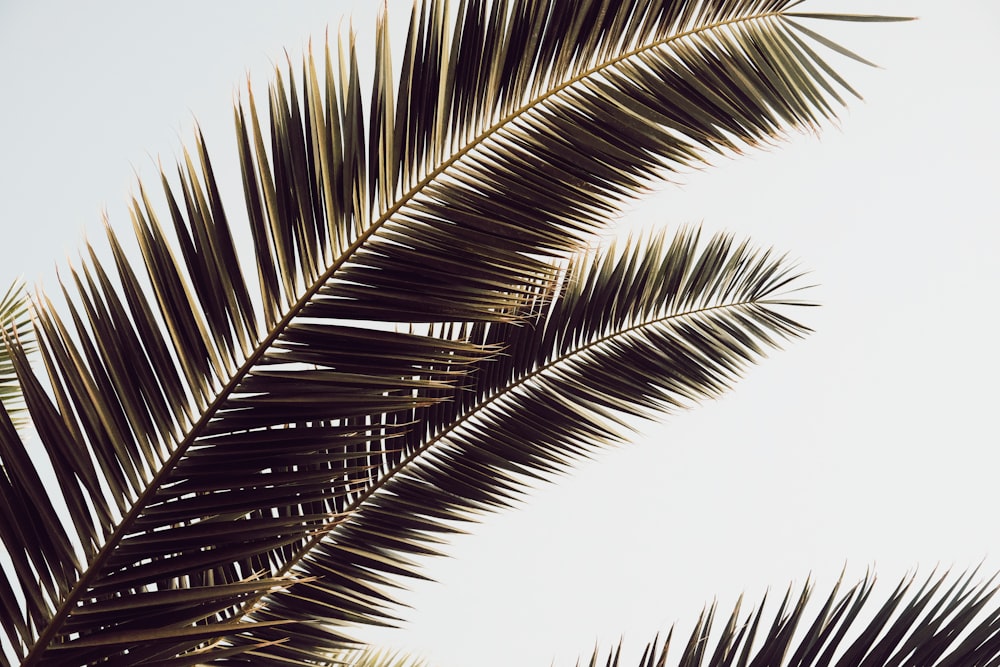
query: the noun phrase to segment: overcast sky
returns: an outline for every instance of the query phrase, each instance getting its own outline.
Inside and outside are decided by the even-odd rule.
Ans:
[[[763,362],[725,398],[645,429],[648,436],[580,468],[578,474],[537,490],[522,509],[493,517],[453,544],[450,558],[426,564],[438,583],[415,586],[402,600],[411,606],[405,630],[369,636],[427,655],[439,667],[571,664],[576,656],[622,636],[635,649],[675,621],[686,634],[703,604],[715,598],[728,607],[742,591],[752,600],[814,574],[824,594],[846,563],[850,580],[874,567],[886,590],[913,567],[927,575],[937,564],[963,569],[985,560],[987,572],[1000,569],[1000,530],[997,526],[998,415],[997,292],[1000,285],[998,192],[1000,8],[993,0],[825,2],[805,5],[921,16],[919,23],[831,26],[828,31],[885,69],[839,65],[866,98],[845,112],[838,127],[708,169],[640,204],[623,222],[702,223],[707,231],[724,229],[787,252],[812,272],[823,307],[801,314],[817,333]],[[227,173],[231,215],[241,204],[231,119],[234,93],[251,74],[259,93],[287,48],[296,62],[310,35],[320,42],[352,11],[362,54],[371,48],[375,2],[68,2],[0,0],[0,135],[1,288],[18,275],[55,289],[54,267],[76,256],[84,236],[100,240],[102,209],[119,231],[129,227],[126,205],[136,174],[152,181],[157,157],[171,166],[199,119],[218,171]],[[402,36],[410,2],[389,0],[390,15]]]

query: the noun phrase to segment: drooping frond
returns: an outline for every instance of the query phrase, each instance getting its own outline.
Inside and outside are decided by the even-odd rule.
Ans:
[[[842,593],[839,581],[818,610],[812,608],[813,586],[807,583],[797,595],[790,587],[768,623],[763,603],[745,617],[739,601],[721,630],[715,624],[717,608],[715,603],[700,615],[687,642],[673,647],[673,628],[662,643],[658,638],[646,646],[638,667],[724,667],[737,666],[798,667],[896,667],[902,665],[919,665],[925,667],[994,667],[1000,654],[1000,609],[989,604],[998,590],[993,580],[977,583],[973,571],[950,583],[948,574],[930,576],[914,591],[915,576],[904,579],[881,605],[872,599],[874,579],[869,577]],[[624,667],[620,645],[603,656],[597,649],[586,664],[591,666]]]
[[[503,377],[470,387],[509,366],[493,345],[516,348],[518,323],[552,316],[563,262],[652,178],[822,122],[850,90],[818,54],[832,45],[805,28],[792,0],[732,2],[645,0],[470,0],[449,15],[444,1],[425,2],[414,11],[395,92],[386,26],[380,25],[371,96],[363,92],[353,41],[338,61],[327,50],[325,72],[307,57],[300,79],[278,73],[263,117],[252,94],[235,112],[247,213],[224,207],[202,136],[172,182],[164,175],[165,214],[140,187],[131,210],[141,260],[132,257],[109,227],[110,263],[86,247],[82,266],[64,278],[65,308],[38,294],[36,322],[45,377],[37,377],[16,343],[11,356],[53,480],[41,476],[5,413],[0,418],[1,487],[11,511],[0,532],[12,569],[0,579],[3,664],[221,664],[242,650],[258,664],[315,661],[342,640],[337,626],[383,617],[387,577],[401,571],[397,553],[424,549],[437,520],[498,502],[514,473],[562,465],[565,455],[516,448],[473,463],[469,474],[449,458],[479,434],[441,422],[452,408],[470,411],[469,396],[497,390],[502,396],[474,411],[487,435],[496,420],[502,427],[478,452],[521,442],[501,409],[529,409],[525,430],[542,449],[572,434],[584,450],[607,437],[590,418],[623,409],[642,413],[723,388],[757,346],[797,328],[764,306],[730,310],[716,319],[672,323],[686,339],[661,353],[654,348],[670,337],[655,327],[627,344],[649,364],[684,363],[674,375],[644,371],[591,400],[579,387],[578,368],[621,362],[620,341],[587,349],[515,390],[502,391]],[[421,476],[450,491],[447,504],[403,515],[388,509],[391,484],[418,484]],[[630,306],[606,286],[586,296],[637,319],[669,304]],[[370,321],[442,323],[433,336],[374,330]],[[598,324],[587,317],[550,330],[556,355],[575,345],[568,332]],[[244,254],[233,242],[233,219],[250,227],[254,249]],[[545,413],[569,410],[582,426],[544,428]],[[563,397],[563,406],[544,405],[536,389],[545,383]],[[425,435],[442,442],[413,459]],[[692,294],[718,296],[710,285],[692,284]],[[634,285],[624,299],[648,296]],[[518,362],[543,363],[524,352]],[[576,318],[588,309],[564,306]]]

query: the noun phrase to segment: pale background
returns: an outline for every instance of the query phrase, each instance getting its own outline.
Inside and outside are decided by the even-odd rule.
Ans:
[[[403,595],[408,623],[402,631],[365,634],[377,641],[427,655],[437,667],[572,664],[576,656],[622,637],[633,650],[675,621],[686,634],[702,605],[716,597],[726,607],[743,591],[751,601],[814,574],[824,594],[845,565],[852,581],[873,566],[885,592],[913,567],[925,576],[937,565],[963,570],[985,559],[985,571],[1000,571],[1000,529],[997,524],[997,428],[1000,368],[997,351],[998,224],[1000,8],[993,0],[826,2],[807,7],[918,15],[918,23],[882,25],[847,24],[820,28],[886,68],[874,71],[834,61],[867,98],[845,112],[839,127],[690,176],[684,188],[670,186],[626,220],[671,223],[703,221],[707,231],[726,229],[789,252],[811,271],[822,307],[801,314],[818,332],[761,364],[728,397],[645,429],[649,435],[532,494],[524,509],[492,517],[450,548],[453,558],[427,562],[426,572],[438,580]],[[352,12],[362,54],[369,51],[377,2],[231,2],[0,2],[0,286],[21,275],[56,292],[55,267],[76,258],[84,235],[100,243],[102,209],[122,233],[129,227],[126,204],[136,173],[154,185],[156,157],[170,169],[199,119],[219,173],[227,173],[231,216],[242,206],[231,121],[234,94],[250,73],[259,95],[286,47],[296,64],[310,35],[320,44]],[[403,35],[410,2],[389,0],[396,37]]]

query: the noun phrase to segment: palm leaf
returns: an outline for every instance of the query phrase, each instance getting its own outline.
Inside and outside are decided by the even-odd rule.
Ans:
[[[349,649],[334,653],[331,657],[335,664],[341,664],[347,667],[432,667],[429,663],[413,656],[384,650],[362,649]]]
[[[357,621],[392,620],[383,583],[401,575],[421,576],[411,556],[435,553],[444,535],[481,513],[510,505],[533,479],[548,479],[599,448],[625,440],[629,417],[652,417],[711,398],[728,388],[748,365],[784,339],[800,336],[807,330],[780,311],[803,302],[791,298],[799,276],[779,258],[717,235],[702,246],[695,231],[682,230],[671,239],[663,232],[631,239],[624,246],[577,254],[566,266],[564,286],[541,313],[523,323],[479,323],[466,326],[460,337],[485,346],[504,344],[503,355],[480,363],[464,385],[453,391],[452,399],[400,418],[421,423],[402,437],[403,458],[383,472],[376,485],[358,493],[347,519],[316,539],[296,570],[315,581],[269,597],[253,618],[260,621],[318,616],[357,614]],[[260,636],[292,635],[294,641],[270,648],[278,661],[293,658],[300,641],[294,628],[277,628]]]
[[[789,587],[769,625],[764,618],[764,603],[743,617],[739,600],[721,631],[714,628],[717,606],[713,603],[699,617],[687,642],[680,645],[679,653],[669,662],[673,629],[662,642],[657,639],[647,645],[638,663],[640,667],[722,667],[756,665],[775,667],[895,667],[901,665],[925,665],[929,667],[992,667],[1000,654],[1000,609],[986,607],[998,590],[992,580],[975,583],[975,570],[950,583],[948,574],[930,576],[914,591],[916,576],[906,577],[882,604],[872,600],[874,578],[867,578],[841,594],[842,581],[837,583],[818,611],[810,612],[814,587],[808,583],[797,594]],[[618,667],[621,663],[621,644],[603,657],[597,649],[586,665]]]
[[[15,281],[0,299],[0,401],[6,409],[15,426],[22,429],[27,423],[27,413],[16,377],[12,357],[6,342],[16,340],[29,354],[34,346],[34,333],[30,319],[30,304],[24,293],[24,285],[19,281]]]
[[[140,188],[131,210],[141,261],[134,262],[109,227],[110,262],[90,248],[64,282],[65,308],[38,294],[36,323],[45,378],[35,377],[23,349],[14,344],[11,358],[55,481],[43,480],[5,412],[0,418],[4,500],[15,510],[0,526],[13,573],[0,579],[5,648],[22,664],[190,664],[229,660],[243,650],[261,664],[315,659],[342,641],[337,625],[384,618],[389,575],[414,572],[396,552],[428,550],[426,532],[441,532],[440,522],[499,502],[513,482],[503,469],[540,473],[573,456],[546,452],[572,434],[583,451],[608,437],[587,419],[619,410],[644,413],[724,388],[758,346],[799,328],[764,305],[708,323],[677,324],[685,337],[669,355],[647,352],[661,366],[670,355],[686,364],[652,380],[644,374],[574,408],[582,426],[528,430],[542,440],[473,464],[470,482],[448,452],[478,434],[458,430],[419,463],[413,438],[444,431],[447,401],[468,410],[467,397],[499,388],[454,392],[471,370],[477,384],[508,362],[484,363],[499,347],[517,348],[516,323],[541,316],[572,292],[559,267],[652,179],[822,123],[849,89],[810,45],[831,46],[800,25],[790,1],[698,2],[572,0],[488,2],[474,0],[449,13],[444,2],[426,2],[414,11],[395,93],[385,23],[379,27],[375,79],[367,111],[352,42],[336,62],[328,48],[324,76],[310,55],[299,79],[279,72],[269,96],[267,130],[252,94],[235,112],[252,254],[243,258],[235,246],[203,137],[180,166],[176,185],[162,177],[168,217],[161,220],[146,189]],[[454,491],[443,507],[380,512],[391,485],[417,484],[418,474]],[[710,265],[702,283],[686,286],[693,298],[716,298],[712,281],[742,268]],[[428,334],[374,330],[371,321],[443,323]],[[533,381],[503,399],[543,414]],[[549,379],[575,401],[583,396],[570,367]],[[640,316],[626,300],[646,295],[633,284],[614,308]],[[606,285],[586,298],[611,299],[617,288]],[[628,361],[607,349],[601,362]],[[577,304],[565,313],[581,317],[588,307]],[[777,285],[750,270],[770,290]]]

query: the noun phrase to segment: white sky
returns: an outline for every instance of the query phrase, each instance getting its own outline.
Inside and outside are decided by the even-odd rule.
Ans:
[[[725,608],[744,590],[751,601],[814,573],[824,594],[846,562],[850,579],[874,565],[885,590],[914,566],[927,575],[936,564],[964,569],[986,558],[986,571],[1000,570],[1000,530],[997,526],[997,410],[996,293],[1000,283],[997,166],[1000,149],[998,80],[1000,7],[992,0],[827,2],[808,6],[921,16],[916,24],[820,26],[886,69],[840,68],[867,98],[844,113],[840,127],[704,171],[637,208],[629,220],[703,223],[707,232],[725,228],[788,252],[812,270],[822,307],[801,314],[818,332],[760,365],[728,397],[646,429],[649,436],[535,492],[523,509],[493,517],[453,544],[452,558],[429,562],[425,571],[439,582],[415,586],[402,600],[412,606],[405,630],[370,636],[425,654],[439,667],[570,664],[599,641],[606,646],[621,636],[635,649],[676,620],[685,634],[703,604],[717,597]],[[204,130],[217,172],[229,172],[230,215],[242,206],[231,119],[232,94],[250,72],[261,95],[273,62],[282,62],[287,47],[295,63],[310,34],[321,44],[326,26],[335,32],[341,17],[353,11],[362,54],[369,49],[376,2],[349,2],[69,2],[0,0],[0,137],[0,287],[19,275],[55,290],[54,266],[77,254],[83,235],[101,241],[100,212],[107,208],[114,228],[127,230],[126,202],[136,172],[152,183],[156,156],[171,166],[197,117]],[[389,0],[390,17],[404,30],[409,1]]]

